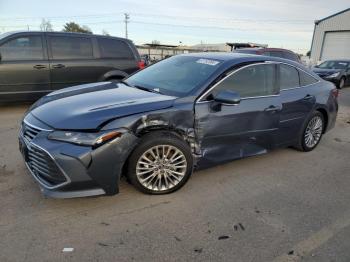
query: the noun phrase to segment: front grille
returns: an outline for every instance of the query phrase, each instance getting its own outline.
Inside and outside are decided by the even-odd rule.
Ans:
[[[43,150],[31,144],[28,148],[28,163],[27,161],[28,166],[32,172],[32,174],[38,178],[41,182],[50,187],[59,185],[67,181],[65,176],[50,156]]]
[[[39,134],[41,130],[30,126],[26,124],[23,121],[22,125],[22,129],[21,131],[24,138],[29,142],[30,142]]]

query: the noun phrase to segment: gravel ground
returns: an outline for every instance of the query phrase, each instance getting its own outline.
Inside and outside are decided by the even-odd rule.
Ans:
[[[265,155],[240,160],[195,173],[183,189],[170,195],[152,196],[141,194],[123,180],[120,194],[116,196],[58,200],[43,197],[37,185],[27,172],[17,147],[17,134],[20,120],[27,106],[0,107],[0,261],[236,261],[311,261],[315,262],[350,261],[350,87],[340,92],[340,108],[336,128],[326,134],[317,149],[309,153],[303,153],[290,149],[277,150]],[[73,252],[63,252],[63,248],[74,248]]]

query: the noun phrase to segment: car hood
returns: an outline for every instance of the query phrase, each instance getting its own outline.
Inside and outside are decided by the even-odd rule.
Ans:
[[[329,75],[335,73],[340,72],[343,70],[341,69],[324,69],[318,68],[314,68],[312,69],[314,73],[324,75]]]
[[[172,107],[173,101],[177,98],[141,90],[121,84],[109,82],[103,82],[61,89],[46,96],[33,105],[29,112],[36,118],[55,129],[70,130],[97,130],[107,121],[129,115]]]

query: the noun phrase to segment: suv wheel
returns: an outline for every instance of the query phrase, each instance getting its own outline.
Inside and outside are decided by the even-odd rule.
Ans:
[[[150,194],[165,194],[173,192],[181,188],[186,183],[193,171],[193,162],[190,148],[187,143],[186,143],[175,135],[163,132],[156,132],[145,136],[139,145],[134,151],[129,159],[128,170],[128,179],[139,191]]]

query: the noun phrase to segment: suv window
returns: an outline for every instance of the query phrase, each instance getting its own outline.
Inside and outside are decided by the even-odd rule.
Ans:
[[[134,59],[134,57],[133,53],[128,45],[123,41],[118,40],[114,39],[104,38],[98,38],[98,42],[100,49],[102,59],[103,58],[109,58],[130,59]]]
[[[91,39],[86,37],[80,37],[58,36],[50,36],[49,39],[53,59],[86,59],[93,58],[93,49]]]
[[[269,51],[270,56],[275,57],[284,58],[283,53],[280,51]]]
[[[299,71],[300,81],[300,85],[303,86],[310,85],[317,82],[319,81],[310,75],[300,70],[297,71]]]
[[[276,88],[275,79],[275,65],[262,65],[261,64],[247,67],[242,69],[228,77],[215,88],[213,89],[213,95],[222,90],[231,90],[237,92],[242,97],[240,98],[261,96],[274,95],[278,94],[279,90]]]
[[[279,73],[280,71],[280,89],[288,89],[292,88],[299,87],[299,77],[298,70],[295,68],[294,67],[282,64],[280,64],[279,69],[280,67]]]
[[[294,61],[298,61],[298,57],[294,54],[289,52],[283,52],[284,56],[284,58]]]
[[[18,60],[43,60],[44,56],[42,40],[42,36],[23,36],[8,41],[4,43],[4,44],[0,46],[0,51],[3,61]]]

